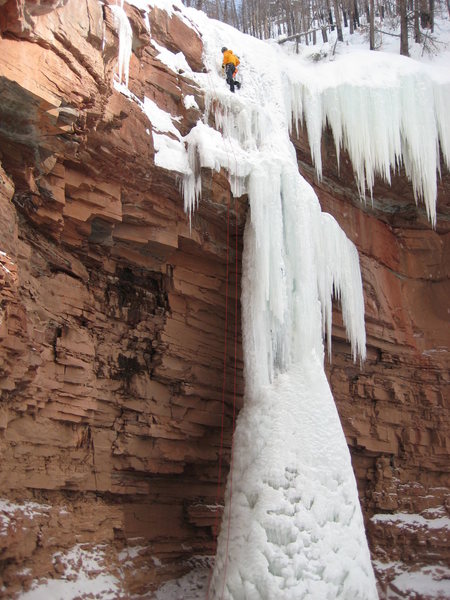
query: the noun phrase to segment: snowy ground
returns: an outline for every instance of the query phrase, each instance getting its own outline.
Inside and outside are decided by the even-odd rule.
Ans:
[[[422,600],[442,600],[450,598],[450,569],[444,565],[428,565],[412,569],[406,565],[400,562],[390,562],[386,563],[375,561],[374,566],[377,575],[382,582],[384,579],[387,583],[380,585],[383,592],[383,597],[387,600],[399,600],[403,598],[413,599],[418,598]]]
[[[44,580],[34,582],[30,590],[20,595],[21,600],[66,600],[89,596],[101,600],[115,600],[125,596],[120,580],[109,572],[105,562],[104,546],[88,547],[79,544],[64,552],[58,552],[53,555],[53,563],[58,565],[58,571],[62,575],[57,579]]]
[[[409,52],[412,59],[435,66],[449,67],[450,59],[450,19],[446,8],[442,5],[438,9],[436,14],[434,32],[425,31],[423,43],[416,43],[410,36],[409,43]],[[343,43],[336,44],[336,31],[329,33],[329,40],[326,44],[320,41],[321,35],[317,34],[317,43],[308,45],[302,44],[298,47],[300,56],[309,60],[316,61],[325,59],[334,60],[333,56],[340,56],[344,54],[351,54],[362,51],[369,52],[369,43],[368,28],[363,15],[361,21],[362,27],[355,30],[354,34],[350,34],[348,27],[343,29]],[[383,22],[377,19],[375,27],[386,33],[376,33],[375,44],[377,52],[393,54],[398,55],[400,46],[400,31],[399,20],[395,18],[390,19],[386,18]],[[287,42],[285,46],[291,54],[296,53],[295,42]]]
[[[154,600],[206,600],[208,582],[210,578],[213,561],[213,556],[209,559],[204,557],[197,561],[193,560],[193,568],[187,575],[175,580],[169,581],[159,588],[155,595]]]

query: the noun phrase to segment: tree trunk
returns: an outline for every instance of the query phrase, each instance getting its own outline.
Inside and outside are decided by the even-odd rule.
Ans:
[[[239,19],[236,7],[235,0],[232,0],[231,2],[232,18],[232,23],[234,27],[239,28]]]
[[[354,0],[349,0],[348,4],[349,24],[349,30],[350,34],[354,34],[355,24],[354,1]]]
[[[330,7],[329,12],[329,22],[331,27],[331,31],[334,31],[335,27],[334,28],[333,15]]]
[[[369,6],[369,34],[370,50],[375,50],[375,25],[374,20],[375,22],[374,15],[374,0],[369,0],[370,5]]]
[[[434,22],[435,2],[434,0],[430,0],[430,18],[431,32],[434,32]],[[450,9],[449,12],[450,14]]]
[[[414,0],[414,39],[416,43],[420,43],[421,42],[420,21],[420,0]]]
[[[343,36],[341,18],[340,14],[340,10],[338,2],[338,0],[333,0],[333,4],[334,8],[336,25],[337,31],[337,40],[343,42]]]
[[[405,56],[409,56],[408,41],[408,30],[407,7],[407,0],[399,0],[400,20],[401,29],[400,34],[400,54]]]
[[[357,1],[355,0],[354,5],[354,17],[355,21],[354,24],[355,28],[360,27],[359,12],[358,8]]]
[[[344,28],[348,27],[347,13],[346,10],[343,10]]]
[[[229,22],[228,17],[228,0],[224,0],[223,5],[223,22],[227,23]]]

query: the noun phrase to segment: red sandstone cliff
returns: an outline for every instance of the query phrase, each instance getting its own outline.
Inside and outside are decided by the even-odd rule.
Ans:
[[[94,0],[0,1],[0,241],[0,477],[2,496],[15,504],[0,504],[0,594],[12,594],[39,577],[55,577],[62,570],[55,553],[86,543],[94,547],[105,544],[104,556],[111,570],[119,568],[127,594],[141,593],[187,569],[190,556],[211,554],[220,438],[225,317],[227,215],[230,202],[231,232],[237,217],[239,248],[247,206],[244,198],[231,204],[227,181],[221,174],[203,173],[203,198],[190,232],[175,174],[155,167],[150,123],[138,106],[112,88],[118,41],[110,9]],[[407,528],[369,518],[380,512],[409,512],[428,517],[448,511],[449,410],[444,394],[448,376],[448,203],[450,184],[447,174],[440,187],[437,230],[431,230],[404,177],[396,178],[392,187],[376,186],[373,206],[361,204],[345,157],[338,177],[331,143],[323,141],[328,153],[322,184],[315,184],[307,144],[304,138],[296,140],[300,169],[314,184],[325,210],[334,214],[360,252],[365,291],[369,358],[362,369],[353,364],[337,312],[329,376],[353,458],[374,558],[418,565],[449,561],[446,529]],[[148,96],[179,120],[181,134],[187,133],[200,116],[200,110],[184,108],[183,97],[193,94],[202,108],[202,96],[191,80],[159,63],[138,9],[127,7],[134,38],[129,88],[138,97]],[[192,70],[202,70],[202,41],[179,19],[154,9],[150,14],[152,37],[173,51],[183,51]],[[231,444],[232,344],[228,344],[226,402],[226,455]],[[229,293],[234,299],[234,237],[230,243]],[[233,337],[233,301],[229,302],[228,336]],[[242,394],[242,363],[239,355],[239,402]],[[388,570],[380,570],[381,583],[393,576]]]

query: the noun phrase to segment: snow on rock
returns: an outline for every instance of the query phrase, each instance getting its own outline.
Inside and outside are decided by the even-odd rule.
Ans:
[[[152,124],[153,128],[163,133],[170,133],[179,139],[181,139],[181,135],[172,122],[179,119],[173,117],[167,112],[158,107],[158,105],[152,100],[144,96],[143,109],[146,115]]]
[[[47,514],[51,507],[50,506],[33,502],[25,502],[20,505],[5,499],[0,499],[0,537],[7,537],[9,529],[12,525],[14,527],[18,516],[32,521],[37,515]]]
[[[174,53],[159,44],[154,40],[151,41],[152,44],[158,52],[157,59],[161,62],[167,67],[173,71],[177,73],[183,72],[185,75],[190,73],[191,69],[188,64],[185,56],[182,52]]]
[[[406,529],[413,530],[420,528],[433,529],[448,529],[450,533],[450,519],[448,516],[440,515],[435,518],[427,518],[419,514],[404,513],[384,514],[375,514],[370,520],[374,523],[390,523],[398,527],[402,527]]]
[[[20,595],[21,600],[67,600],[82,597],[89,597],[101,600],[112,600],[122,596],[123,590],[118,578],[106,572],[104,552],[102,547],[86,548],[79,544],[65,552],[58,552],[53,555],[53,564],[57,564],[59,571],[63,573],[59,579],[44,580],[34,582],[30,590]]]
[[[183,99],[183,103],[186,109],[188,110],[192,108],[197,109],[198,111],[199,108],[194,96],[192,95],[186,95]]]
[[[155,153],[154,161],[156,166],[167,170],[174,171],[184,175],[192,173],[188,161],[188,155],[186,151],[184,143],[178,130],[174,125],[174,121],[178,121],[179,117],[174,117],[167,112],[159,108],[154,101],[144,96],[143,102],[135,95],[122,83],[114,82],[115,89],[137,105],[147,117],[152,126],[152,134]],[[146,132],[150,135],[150,129]]]
[[[438,579],[435,577],[436,571],[439,576],[439,567],[435,570],[425,567],[417,571],[411,571],[405,572],[399,575],[392,581],[391,586],[394,589],[398,589],[402,598],[409,597],[413,594],[425,598],[448,598],[450,595],[450,569],[442,566],[442,571],[446,574]]]
[[[209,557],[193,557],[188,566],[192,568],[189,573],[179,579],[168,581],[157,590],[153,600],[205,600],[207,596],[207,590],[208,580],[210,576],[212,559]]]
[[[390,600],[399,600],[403,598],[420,598],[423,600],[440,600],[450,597],[450,569],[444,564],[428,565],[412,569],[401,562],[392,562],[384,563],[380,561],[374,561],[374,567],[382,583],[381,585],[386,597]],[[388,583],[383,583],[384,579],[388,579]]]
[[[181,142],[166,135],[153,132],[153,139],[155,151],[155,165],[166,170],[175,171],[181,174],[190,174],[190,169],[186,153],[184,146]]]

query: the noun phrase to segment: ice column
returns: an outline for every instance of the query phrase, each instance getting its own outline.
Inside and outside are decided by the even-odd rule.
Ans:
[[[331,339],[331,295],[340,297],[345,323],[355,359],[365,356],[364,304],[357,251],[331,216],[323,213],[313,190],[300,175],[287,132],[287,120],[280,120],[286,131],[272,148],[274,130],[281,126],[255,106],[244,106],[227,98],[214,102],[216,124],[224,135],[200,122],[187,137],[192,174],[185,176],[186,211],[194,209],[201,194],[200,166],[225,170],[241,182],[240,188],[248,193],[251,208],[244,239],[242,298],[246,391],[245,406],[240,413],[234,439],[234,460],[227,487],[226,504],[209,598],[235,600],[242,598],[293,600],[325,598],[374,599],[377,595],[349,453],[323,367],[324,354],[323,337],[325,329]]]
[[[201,29],[209,75],[197,78],[205,90],[208,115],[186,137],[189,166],[183,185],[187,213],[194,210],[201,195],[201,167],[227,171],[234,196],[247,192],[251,209],[245,227],[241,302],[245,373],[245,404],[239,415],[234,438],[233,456],[225,496],[225,505],[214,570],[208,595],[209,600],[375,600],[377,594],[350,455],[324,370],[324,332],[331,338],[331,295],[339,296],[354,358],[365,358],[364,304],[357,251],[331,216],[323,214],[313,189],[299,174],[295,151],[288,136],[292,110],[301,111],[300,101],[286,102],[286,81],[272,47],[245,36],[247,79],[239,94],[231,94],[215,73],[222,40],[233,35],[231,29],[209,20]],[[323,121],[313,114],[319,132]]]

